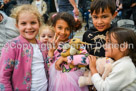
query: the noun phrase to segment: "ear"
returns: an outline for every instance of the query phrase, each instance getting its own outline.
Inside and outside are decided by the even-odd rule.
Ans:
[[[112,17],[113,20],[117,15],[119,13],[116,11],[115,11]]]
[[[16,28],[18,28],[18,24],[15,24]]]
[[[125,41],[124,43],[120,44],[120,50],[121,52],[125,52],[128,48],[128,45]]]

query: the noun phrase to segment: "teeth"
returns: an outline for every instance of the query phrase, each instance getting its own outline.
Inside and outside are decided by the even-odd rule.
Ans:
[[[27,31],[24,33],[33,33],[35,31]]]

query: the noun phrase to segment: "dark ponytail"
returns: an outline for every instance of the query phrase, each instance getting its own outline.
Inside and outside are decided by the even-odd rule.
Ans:
[[[136,68],[136,52],[133,52],[129,54],[129,55],[133,62]]]
[[[75,31],[77,31],[81,29],[82,27],[81,21],[77,18],[75,18]]]

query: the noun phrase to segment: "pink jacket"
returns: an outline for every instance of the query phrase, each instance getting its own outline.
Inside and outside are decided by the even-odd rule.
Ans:
[[[28,41],[21,36],[19,36],[6,44],[2,50],[2,53],[0,61],[0,90],[5,91],[19,90],[23,91],[30,90],[31,88],[31,83],[32,77],[31,70],[31,66],[33,55],[33,48]],[[41,52],[42,52],[44,61],[47,61],[46,60],[47,51],[44,46],[44,49],[38,41],[37,42],[39,45]],[[45,71],[47,71],[47,67],[46,62],[45,63]],[[46,73],[47,75],[47,72]]]

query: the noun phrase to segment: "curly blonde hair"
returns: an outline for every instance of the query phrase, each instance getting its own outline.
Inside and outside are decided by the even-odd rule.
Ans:
[[[49,30],[53,32],[55,35],[54,27],[52,26],[43,24],[40,28],[39,30],[39,34],[38,35],[40,41],[40,36],[43,31]]]
[[[35,6],[27,4],[25,4],[23,5],[18,6],[12,10],[11,17],[15,18],[16,20],[16,24],[17,24],[19,20],[18,19],[20,14],[25,12],[28,13],[28,12],[33,14],[36,15],[38,20],[41,26],[43,23],[43,19],[37,8]]]

